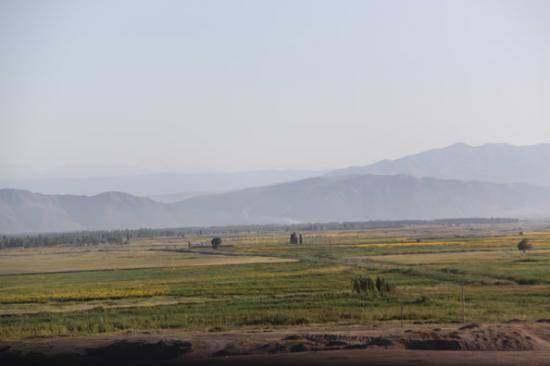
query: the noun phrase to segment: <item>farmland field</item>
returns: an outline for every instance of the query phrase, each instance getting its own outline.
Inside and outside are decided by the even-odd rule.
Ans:
[[[130,247],[121,249],[117,248],[74,250],[48,248],[38,251],[34,251],[6,250],[4,254],[0,254],[0,275],[17,274],[94,271],[103,270],[125,270],[142,268],[183,267],[194,266],[284,262],[294,261],[289,259],[261,256],[233,256],[217,255],[213,253],[204,254],[188,251],[142,249]]]
[[[217,332],[238,329],[268,329],[298,326],[384,325],[395,326],[399,325],[401,305],[405,324],[450,324],[462,322],[461,290],[465,291],[465,316],[469,322],[487,323],[530,322],[550,318],[550,232],[541,227],[525,230],[513,225],[475,226],[438,226],[352,231],[304,232],[304,244],[298,245],[288,244],[288,232],[230,234],[223,236],[223,245],[217,250],[209,248],[187,248],[187,240],[207,242],[211,237],[167,238],[135,240],[128,244],[73,248],[69,246],[29,249],[0,249],[0,339],[12,340],[41,337],[89,335],[126,331],[177,329]],[[357,275],[380,276],[396,287],[391,297],[367,298],[352,291],[351,281]],[[516,246],[521,238],[531,239],[535,249],[521,255]]]

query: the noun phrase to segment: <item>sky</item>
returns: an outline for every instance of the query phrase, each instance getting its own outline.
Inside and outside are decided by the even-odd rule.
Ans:
[[[78,1],[37,1],[0,0],[0,173],[3,178],[39,175],[61,176],[167,172],[244,171],[270,169],[327,169],[366,164],[460,142],[477,145],[489,142],[503,142],[521,145],[550,142],[550,4],[547,0],[497,1],[485,0],[337,1],[307,0],[193,1]]]

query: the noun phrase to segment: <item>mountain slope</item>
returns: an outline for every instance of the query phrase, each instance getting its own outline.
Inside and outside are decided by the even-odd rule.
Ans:
[[[359,167],[353,167],[332,171],[327,175],[383,174],[381,175],[402,174],[418,177],[430,177],[446,179],[473,180],[502,183],[523,183],[550,186],[550,144],[541,144],[529,146],[516,146],[505,144],[487,144],[475,147],[464,144],[456,144],[444,148],[431,150],[393,160],[384,160],[370,165]]]
[[[361,175],[312,178],[298,181],[213,195],[193,197],[177,203],[167,204],[122,193],[110,192],[94,196],[46,195],[17,190],[0,189],[0,233],[23,232],[35,232],[149,227],[161,227],[310,222],[381,220],[458,218],[463,217],[495,217],[550,218],[550,188],[516,184],[500,184],[402,176]]]
[[[262,171],[238,172],[220,172],[187,174],[167,173],[149,174],[122,176],[80,178],[52,178],[9,180],[0,178],[0,187],[12,187],[47,194],[95,195],[107,191],[118,191],[140,196],[159,196],[198,191],[207,192],[225,192],[234,190],[297,180],[322,175],[326,171],[302,170],[264,170]]]
[[[400,175],[394,176],[363,175],[349,176],[321,177],[216,195],[191,198],[175,204],[184,222],[189,225],[214,225],[268,223],[376,220],[420,219],[431,219],[465,217],[550,217],[550,188],[545,188],[520,184],[499,184],[428,178],[421,179]]]
[[[104,229],[174,226],[178,224],[177,216],[170,207],[147,198],[142,198],[119,192],[108,192],[93,196],[59,195],[44,195],[21,190],[4,189],[0,191],[0,232],[4,233],[17,232],[43,232]]]

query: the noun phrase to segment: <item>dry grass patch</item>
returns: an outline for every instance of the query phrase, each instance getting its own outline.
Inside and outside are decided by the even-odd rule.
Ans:
[[[385,255],[370,257],[370,259],[381,262],[409,265],[416,264],[450,264],[480,261],[489,261],[515,259],[525,258],[516,250],[507,250],[505,251],[479,251],[461,252],[439,253],[424,253],[407,254]],[[542,250],[531,250],[528,257],[539,255],[550,255],[550,249],[544,249]]]
[[[48,251],[23,253],[19,251],[0,256],[0,274],[52,273],[59,272],[68,272],[98,270],[136,269],[143,268],[176,267],[218,265],[264,263],[290,262],[295,260],[281,258],[257,256],[239,256],[207,255],[196,253],[190,253],[144,250],[133,250],[121,249],[119,250],[93,250],[66,252]]]

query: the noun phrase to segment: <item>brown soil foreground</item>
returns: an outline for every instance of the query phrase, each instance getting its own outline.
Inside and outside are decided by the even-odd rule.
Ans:
[[[104,365],[108,364],[127,365],[307,365],[410,365],[414,364],[437,365],[550,365],[550,324],[535,324],[471,325],[438,328],[418,327],[404,329],[381,327],[297,328],[267,331],[235,331],[223,333],[191,332],[172,330],[153,332],[114,334],[82,338],[37,339],[15,342],[0,342],[0,365]]]

